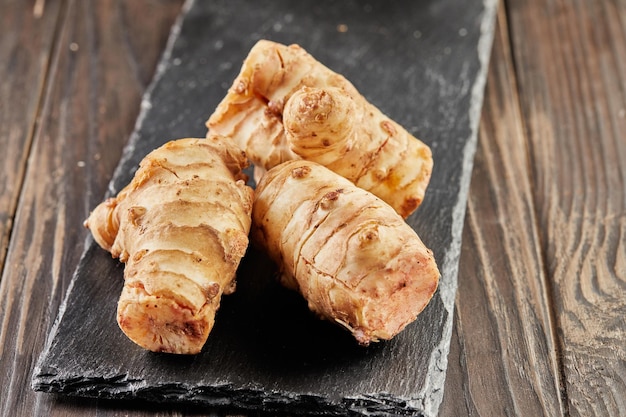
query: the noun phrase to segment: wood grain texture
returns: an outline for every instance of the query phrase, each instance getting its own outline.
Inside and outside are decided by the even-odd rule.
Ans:
[[[524,130],[527,136],[529,159],[540,242],[554,307],[565,388],[565,413],[572,416],[626,416],[626,142],[626,4],[623,0],[577,1],[508,0],[509,15]]]
[[[16,1],[2,0],[0,4],[0,58],[0,135],[0,165],[2,169],[0,177],[0,265],[2,265],[5,257],[29,153],[37,123],[38,113],[45,86],[46,75],[54,46],[55,33],[60,17],[59,1],[51,4],[46,14],[41,16],[35,13],[33,1]]]
[[[4,97],[19,97],[30,89],[23,83],[33,83],[33,89],[48,85],[39,103],[36,95],[21,104],[24,114],[17,114],[18,108],[1,113],[17,133],[27,140],[29,130],[34,132],[32,147],[11,135],[10,146],[23,146],[7,156],[4,147],[2,158],[17,156],[23,166],[3,165],[3,175],[12,175],[19,184],[19,170],[24,172],[23,187],[10,194],[21,193],[0,286],[0,375],[7,376],[0,397],[0,415],[54,415],[58,406],[62,415],[84,415],[55,401],[54,397],[35,393],[30,388],[31,370],[41,350],[82,249],[86,233],[81,223],[94,203],[102,198],[109,178],[135,122],[141,98],[163,48],[172,23],[181,5],[180,1],[123,2],[113,0],[96,2],[46,1],[40,22],[47,22],[38,35],[42,42],[34,42],[26,33],[19,43],[30,46],[30,61],[40,59],[46,61],[30,69],[29,62],[21,63],[22,57],[14,58],[19,65],[9,68],[11,84],[3,84],[3,106],[8,103]],[[9,17],[18,21],[30,22],[31,4],[20,12],[17,8]],[[15,53],[2,36],[2,58]],[[55,46],[50,57],[45,54],[52,42]],[[143,13],[149,14],[150,19],[135,19]],[[10,212],[11,203],[1,210]],[[3,6],[2,14],[13,7]],[[30,160],[26,168],[24,161],[27,155]],[[47,28],[57,26],[56,32]],[[88,193],[76,193],[81,189]]]
[[[489,74],[464,231],[455,322],[455,333],[452,340],[449,371],[441,412],[443,416],[475,415],[480,416],[512,415],[527,416],[556,416],[562,413],[559,392],[559,370],[552,330],[549,293],[545,291],[546,279],[539,246],[523,128],[516,90],[516,83],[508,36],[505,5],[501,5]]]

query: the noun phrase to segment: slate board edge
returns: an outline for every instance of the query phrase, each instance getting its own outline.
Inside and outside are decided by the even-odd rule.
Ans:
[[[83,398],[144,401],[151,403],[171,404],[175,403],[194,404],[207,408],[214,407],[225,412],[233,410],[239,413],[243,410],[282,413],[294,413],[298,415],[333,416],[408,416],[427,417],[433,414],[425,414],[419,405],[412,400],[399,398],[383,394],[348,397],[332,402],[325,397],[317,395],[271,392],[255,389],[233,389],[230,385],[203,387],[195,386],[191,388],[182,384],[168,387],[159,387],[159,395],[154,394],[154,386],[146,387],[143,382],[127,379],[123,376],[104,379],[100,377],[91,377],[78,378],[69,383],[59,384],[55,374],[39,374],[38,383],[33,387],[39,391]],[[168,395],[167,389],[172,390]]]
[[[433,389],[438,385],[444,388],[448,361],[448,356],[454,319],[454,306],[458,283],[458,273],[463,229],[471,176],[478,138],[478,132],[491,53],[495,31],[495,23],[498,5],[498,0],[483,0],[485,18],[482,20],[481,31],[477,50],[480,67],[472,88],[471,95],[469,113],[471,134],[465,146],[459,197],[454,208],[454,221],[452,225],[452,232],[453,238],[440,269],[449,271],[453,279],[445,281],[440,281],[440,285],[448,285],[447,291],[439,291],[444,305],[449,314],[444,325],[444,332],[439,348],[434,350],[431,356],[429,364],[430,374],[437,377],[427,378],[420,396],[423,400],[423,409],[426,416],[436,416],[443,398],[444,389]]]

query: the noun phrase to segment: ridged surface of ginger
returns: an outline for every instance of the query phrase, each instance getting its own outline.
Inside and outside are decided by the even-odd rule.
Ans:
[[[253,211],[252,240],[265,249],[281,269],[281,280],[285,286],[299,291],[306,299],[310,309],[324,318],[336,322],[350,330],[359,343],[366,345],[372,341],[392,338],[413,321],[429,302],[438,286],[439,272],[432,253],[422,242],[413,229],[387,204],[372,194],[357,187],[346,179],[318,164],[309,161],[297,160],[284,163],[268,171],[257,186]]]
[[[298,45],[287,46],[262,39],[252,48],[230,90],[206,123],[210,132],[232,137],[261,172],[291,159],[306,159],[322,164],[383,199],[405,218],[421,204],[431,175],[433,163],[430,148],[368,102],[346,78],[334,72],[319,62]]]
[[[85,223],[100,246],[125,263],[123,290],[118,303],[117,318],[119,326],[128,337],[140,346],[152,351],[186,354],[200,353],[214,324],[214,319],[222,295],[234,291],[235,272],[248,246],[248,233],[250,228],[253,191],[246,184],[242,170],[247,164],[246,155],[229,140],[212,134],[206,139],[181,139],[169,142],[145,157],[131,182],[114,198],[110,198],[95,208]]]

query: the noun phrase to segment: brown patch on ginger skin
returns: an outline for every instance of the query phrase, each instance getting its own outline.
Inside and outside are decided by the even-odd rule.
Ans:
[[[147,210],[145,207],[137,206],[133,206],[128,209],[129,221],[135,226],[139,226],[141,223],[141,219],[145,214]]]
[[[372,244],[378,240],[379,238],[377,227],[371,227],[358,234],[359,244],[360,247],[365,247]]]
[[[391,136],[394,136],[397,132],[392,122],[388,120],[385,120],[380,123],[381,128]]]
[[[418,208],[422,201],[422,199],[416,198],[408,198],[406,199],[405,199],[400,209],[399,210],[399,214],[405,218],[407,217]]]
[[[307,166],[300,166],[302,167],[297,167],[292,170],[290,175],[294,178],[298,179],[303,178],[309,175],[311,168]]]
[[[336,189],[338,190],[331,191],[325,194],[322,198],[319,203],[319,207],[323,209],[323,210],[327,210],[331,209],[335,202],[337,201],[344,190],[342,189]]]
[[[276,100],[271,100],[267,103],[267,107],[270,112],[277,117],[282,118],[282,114],[284,105],[284,100],[282,99],[278,99]]]
[[[215,282],[208,286],[206,293],[208,299],[212,299],[216,297],[219,293],[220,292],[220,288],[219,284]]]

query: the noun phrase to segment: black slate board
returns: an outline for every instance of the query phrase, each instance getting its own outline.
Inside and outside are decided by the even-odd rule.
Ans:
[[[225,94],[252,45],[260,38],[299,44],[332,69],[348,77],[368,100],[432,147],[436,167],[423,205],[407,220],[434,252],[442,273],[441,286],[424,312],[395,339],[365,348],[357,346],[349,334],[331,324],[314,319],[299,296],[279,287],[272,279],[273,266],[263,255],[251,249],[239,268],[237,293],[223,299],[214,330],[201,354],[190,358],[146,352],[133,344],[119,331],[115,319],[116,302],[121,290],[123,267],[89,240],[46,347],[32,376],[35,390],[101,398],[138,398],[153,401],[184,401],[208,405],[298,413],[338,415],[436,415],[443,393],[456,289],[461,232],[495,18],[496,0],[400,0],[396,1],[322,0],[220,0],[188,2],[174,29],[152,85],[143,101],[141,115],[108,191],[113,195],[130,180],[140,160],[151,150],[172,139],[205,135],[204,122]]]

